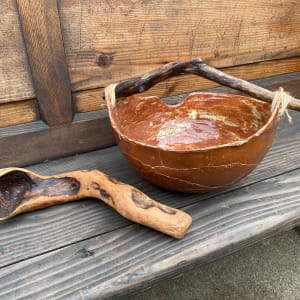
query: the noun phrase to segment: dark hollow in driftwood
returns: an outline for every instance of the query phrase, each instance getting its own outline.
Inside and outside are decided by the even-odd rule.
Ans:
[[[52,176],[40,176],[25,169],[13,168],[0,169],[0,221],[10,218],[18,214],[57,204],[90,197],[97,198],[101,200],[113,208],[124,217],[130,220],[157,230],[176,238],[182,238],[189,227],[191,223],[191,217],[184,212],[177,209],[166,206],[153,200],[139,190],[127,184],[121,182],[97,170],[85,171],[75,171]]]

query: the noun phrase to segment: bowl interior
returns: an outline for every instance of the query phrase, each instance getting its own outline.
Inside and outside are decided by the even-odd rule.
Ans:
[[[113,110],[112,116],[120,134],[124,136],[128,139],[148,146],[160,148],[166,150],[186,151],[193,150],[198,150],[217,147],[224,145],[241,143],[257,132],[260,128],[266,124],[270,116],[270,104],[251,98],[238,95],[209,93],[192,93],[180,103],[175,105],[169,105],[163,102],[157,97],[143,97],[136,95],[120,100]]]

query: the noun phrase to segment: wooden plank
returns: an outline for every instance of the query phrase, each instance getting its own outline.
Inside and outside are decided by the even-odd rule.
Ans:
[[[296,171],[252,185],[247,188],[224,194],[204,202],[197,203],[184,209],[192,215],[194,221],[191,229],[183,240],[177,241],[140,226],[132,225],[40,256],[0,269],[0,295],[3,299],[14,297],[33,299],[103,299],[107,297],[115,297],[133,290],[142,289],[163,279],[170,278],[197,264],[203,264],[252,244],[266,237],[291,228],[300,223],[300,204],[299,200],[300,184],[300,171]]]
[[[97,110],[104,109],[106,108],[106,104],[105,101],[102,97],[104,91],[103,87],[98,89],[94,89],[83,91],[73,93],[73,98],[75,111],[78,112],[85,112]]]
[[[20,23],[18,17],[18,13],[15,1],[13,0],[2,0],[0,6],[0,103],[15,101],[33,98],[35,97],[34,89],[33,88],[29,66],[27,61],[25,47],[23,41]]]
[[[36,122],[0,129],[0,141],[1,145],[0,152],[0,167],[11,166],[22,166],[56,158],[89,151],[113,145],[115,141],[106,111],[103,110],[84,113],[80,113],[76,115],[73,123],[55,128],[49,128],[42,122]],[[273,84],[272,88],[284,87],[293,81],[295,87],[294,96],[300,97],[300,84],[296,84],[300,79],[300,73],[295,73],[254,81],[257,84],[266,87]],[[234,92],[233,90],[223,87],[214,89],[211,91]],[[26,153],[23,149],[27,149]]]
[[[17,0],[18,7],[21,21],[26,48],[38,101],[41,115],[45,122],[51,126],[65,124],[71,122],[73,117],[70,85],[61,32],[56,0],[43,1],[37,0],[28,1],[22,0]]]
[[[32,122],[38,120],[39,120],[39,112],[36,99],[31,99],[29,100],[25,100],[16,102],[0,104],[0,128],[15,125]]]
[[[24,165],[60,157],[84,152],[88,149],[94,150],[100,147],[105,147],[110,146],[115,143],[113,136],[112,130],[109,123],[107,113],[97,111],[83,114],[77,114],[72,123],[63,126],[49,127],[41,121],[15,126],[8,128],[0,128],[0,141],[1,145],[0,154],[0,167]]]
[[[173,0],[162,1],[152,0],[143,3],[126,0],[116,6],[115,1],[100,1],[60,0],[59,8],[72,86],[73,91],[102,87],[113,81],[117,82],[126,78],[138,76],[159,66],[167,61],[186,60],[200,56],[218,68],[289,57],[299,56],[300,26],[299,19],[300,3],[294,0],[276,1],[271,0],[255,1],[242,0],[237,3],[233,0],[222,3],[218,1],[190,0],[179,1]]]
[[[130,224],[127,220],[118,215],[114,211],[97,200],[85,200],[75,202],[17,216],[0,224],[0,233],[1,239],[0,246],[0,267],[14,263],[56,249],[99,235],[112,231]],[[128,164],[117,147],[112,147],[63,159],[40,164],[29,167],[32,171],[42,174],[47,175],[79,169],[98,169],[121,180],[137,187],[153,198],[163,203],[176,207],[184,207],[197,203],[202,211],[206,210],[207,203],[213,202],[216,195],[221,195],[279,175],[300,168],[300,113],[292,112],[295,124],[291,125],[285,120],[281,121],[275,143],[263,162],[245,179],[224,191],[200,195],[194,194],[184,194],[169,192],[154,186],[143,180]]]
[[[223,68],[223,71],[231,75],[242,78],[246,80],[250,80],[273,76],[295,72],[300,72],[300,57],[295,57],[293,58],[285,59],[255,63],[227,68]],[[160,83],[142,94],[145,95],[154,95],[162,97],[167,97],[197,90],[210,88],[218,86],[218,84],[203,78],[192,75],[185,75],[170,79]],[[98,88],[74,93],[73,96],[75,108],[76,112],[85,112],[105,108],[106,106],[105,102],[102,98],[103,88]]]

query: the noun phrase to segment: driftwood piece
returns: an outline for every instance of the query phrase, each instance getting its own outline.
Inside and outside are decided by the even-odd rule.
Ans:
[[[26,169],[14,168],[7,168],[0,170],[0,220],[4,220],[12,217],[18,214],[61,203],[68,202],[88,197],[98,198],[113,208],[124,217],[130,220],[152,228],[179,239],[183,237],[191,222],[191,217],[184,212],[159,203],[153,200],[139,190],[131,186],[121,182],[97,170],[85,171],[86,170],[77,171],[51,176],[40,176]]]
[[[165,65],[160,68],[155,70],[140,77],[138,77],[119,83],[115,88],[115,94],[117,98],[143,92],[147,90],[156,84],[171,77],[186,74],[192,74],[199,75],[223,85],[236,89],[256,98],[269,102],[273,101],[275,93],[247,81],[227,74],[208,65],[199,58],[188,61],[180,62],[172,62]],[[300,100],[292,97],[288,107],[295,110],[300,110]]]

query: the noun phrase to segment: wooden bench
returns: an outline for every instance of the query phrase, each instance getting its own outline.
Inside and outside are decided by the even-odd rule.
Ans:
[[[192,215],[193,223],[184,239],[176,240],[148,228],[129,222],[98,200],[86,199],[17,216],[0,224],[0,299],[94,299],[113,298],[142,289],[198,265],[207,263],[267,237],[300,224],[300,114],[292,111],[293,125],[281,119],[274,145],[262,163],[245,179],[226,190],[201,195],[173,193],[154,186],[142,179],[125,160],[115,142],[101,95],[104,87],[109,83],[142,74],[168,61],[199,56],[229,73],[254,81],[259,85],[274,90],[281,86],[299,98],[300,90],[299,3],[281,0],[281,5],[276,6],[273,1],[258,2],[240,1],[241,7],[234,0],[226,2],[226,7],[209,1],[165,1],[149,1],[141,5],[136,2],[92,1],[34,0],[30,2],[23,0],[7,0],[0,4],[3,16],[0,20],[0,136],[0,167],[24,166],[38,173],[47,175],[79,169],[98,169],[138,188],[160,202],[182,209]],[[230,90],[198,77],[187,76],[174,78],[156,86],[146,93],[165,97],[202,89],[230,92]]]

